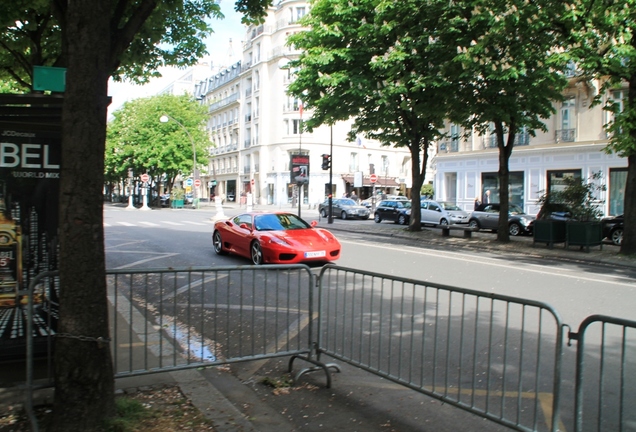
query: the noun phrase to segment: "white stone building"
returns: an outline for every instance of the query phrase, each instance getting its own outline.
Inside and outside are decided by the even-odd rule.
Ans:
[[[518,136],[509,162],[510,178],[509,198],[511,203],[520,205],[527,213],[534,214],[538,212],[537,200],[543,192],[559,188],[564,177],[575,176],[587,179],[592,173],[600,171],[607,189],[599,198],[599,204],[607,215],[623,214],[624,195],[627,173],[627,159],[603,152],[609,140],[603,126],[610,120],[609,113],[602,108],[602,104],[591,107],[592,100],[599,88],[598,82],[584,85],[573,79],[564,93],[564,102],[555,103],[556,114],[546,121],[547,132],[537,131],[535,138],[524,132]],[[453,201],[466,210],[473,210],[475,198],[482,200],[486,190],[491,190],[491,202],[497,202],[501,193],[498,186],[497,174],[499,166],[495,134],[481,135],[473,132],[468,139],[452,139],[439,143],[433,165],[435,172],[434,188],[438,199]],[[603,96],[604,102],[611,98],[619,102],[626,96],[626,90],[618,89]],[[461,136],[464,131],[456,125],[448,124],[448,136]]]
[[[302,202],[313,207],[327,198],[329,187],[329,170],[321,170],[322,154],[332,154],[333,194],[335,198],[355,189],[354,178],[362,178],[361,186],[355,188],[357,195],[363,199],[373,192],[373,185],[370,181],[371,164],[377,177],[376,188],[393,193],[409,193],[411,181],[410,158],[409,150],[382,147],[377,143],[360,137],[356,142],[348,142],[346,138],[351,123],[342,122],[330,127],[321,127],[310,133],[301,131],[302,116],[311,115],[302,111],[300,102],[285,93],[292,74],[284,65],[299,54],[285,45],[288,36],[301,29],[297,22],[308,10],[308,3],[298,0],[286,0],[270,8],[265,22],[261,25],[248,27],[242,49],[242,60],[197,84],[194,93],[208,107],[209,119],[207,127],[211,143],[211,158],[206,179],[210,188],[209,193],[224,196],[229,200],[245,201],[249,195],[256,204],[284,207],[296,205],[299,189],[290,175],[291,156],[295,154],[309,155],[309,183],[301,190]]]

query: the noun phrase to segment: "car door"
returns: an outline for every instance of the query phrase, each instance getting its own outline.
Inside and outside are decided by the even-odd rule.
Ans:
[[[231,243],[231,248],[234,253],[244,256],[250,256],[250,244],[253,237],[251,228],[252,226],[252,216],[249,214],[241,214],[232,219],[233,225],[226,240]],[[244,224],[245,228],[240,227]]]
[[[431,202],[429,201],[422,201],[421,204],[421,215],[420,219],[421,223],[426,224],[431,224],[435,223],[433,217],[432,213],[429,207],[430,207]]]
[[[439,205],[435,202],[429,202],[427,209],[427,215],[428,223],[434,224],[436,225],[440,223],[441,217],[441,209]]]
[[[483,210],[482,224],[482,228],[494,230],[498,229],[499,211],[499,204],[491,204],[486,206]]]
[[[386,201],[380,208],[380,215],[383,221],[384,220],[391,221],[395,221],[396,215],[395,217],[396,209],[396,203],[392,201]]]

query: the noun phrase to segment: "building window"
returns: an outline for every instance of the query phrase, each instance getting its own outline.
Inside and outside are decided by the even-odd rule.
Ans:
[[[357,172],[359,169],[359,161],[358,154],[354,152],[353,151],[350,155],[350,159],[349,170],[351,172]]]
[[[625,191],[627,176],[627,168],[616,168],[610,169],[609,182],[609,215],[614,216],[620,215],[624,213],[624,207]]]
[[[548,171],[547,174],[547,189],[549,193],[557,192],[565,189],[566,185],[563,179],[570,178],[581,178],[581,170],[579,169],[577,170],[570,170]]]
[[[388,175],[389,163],[389,158],[386,156],[381,156],[382,172],[383,174]]]
[[[288,135],[296,135],[300,134],[300,119],[293,119],[291,120],[284,120],[286,133]]]
[[[501,194],[498,175],[495,171],[490,173],[482,173],[482,188],[481,203],[500,203]],[[524,172],[510,172],[509,177],[509,183],[508,192],[509,204],[514,204],[524,208],[525,193],[524,180]]]
[[[563,100],[560,112],[561,122],[561,129],[557,130],[556,142],[574,142],[576,130],[575,125],[575,104],[576,102],[575,97],[571,96],[572,97],[567,97]]]

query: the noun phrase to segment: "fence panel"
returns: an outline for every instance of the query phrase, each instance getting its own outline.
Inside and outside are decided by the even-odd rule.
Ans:
[[[313,276],[308,266],[248,266],[182,269],[162,269],[108,272],[108,296],[113,312],[112,348],[116,377],[195,367],[310,353],[313,309]]]
[[[318,354],[325,354],[505,425],[521,430],[556,430],[559,416],[559,397],[563,336],[561,319],[553,309],[543,303],[451,287],[334,266],[325,266],[319,277],[319,294]]]
[[[600,315],[594,315],[585,319],[579,326],[578,334],[570,334],[571,338],[578,339],[576,378],[576,431],[610,431],[615,432],[636,431],[636,412],[635,408],[636,394],[636,322]]]

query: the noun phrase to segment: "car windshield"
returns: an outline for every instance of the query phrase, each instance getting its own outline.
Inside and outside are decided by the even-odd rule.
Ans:
[[[309,228],[311,226],[297,216],[292,214],[265,214],[255,216],[254,221],[255,229],[259,231],[271,231],[273,230],[278,231],[282,230],[305,229]]]
[[[461,211],[461,208],[460,208],[456,205],[454,203],[446,202],[441,202],[439,203],[442,208],[448,211]]]
[[[399,200],[398,203],[398,207],[405,208],[411,208],[411,202],[409,201],[403,201]]]
[[[509,214],[514,215],[521,215],[526,213],[520,208],[522,207],[519,206],[514,204],[510,204],[509,207]]]
[[[350,206],[354,206],[357,204],[351,199],[343,199],[339,201],[340,205]]]

